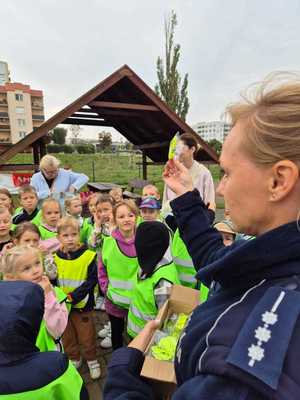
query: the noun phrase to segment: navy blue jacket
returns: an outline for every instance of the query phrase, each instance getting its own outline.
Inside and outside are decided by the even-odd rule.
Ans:
[[[178,344],[175,365],[178,388],[171,399],[178,400],[252,400],[281,399],[290,400],[300,398],[300,374],[299,370],[300,350],[300,282],[298,278],[300,274],[300,233],[295,222],[287,224],[266,233],[251,241],[236,242],[230,247],[223,247],[221,235],[214,229],[210,227],[203,204],[197,191],[192,191],[178,198],[171,203],[181,235],[184,240],[196,266],[204,266],[197,274],[197,278],[209,286],[213,282],[217,282],[219,288],[207,302],[196,308]],[[104,394],[106,400],[147,399],[154,399],[150,385],[139,377],[144,356],[139,350],[122,348],[114,352],[109,368],[109,372]]]
[[[40,286],[29,282],[17,281],[0,281],[0,395],[5,395],[20,393],[38,389],[47,385],[61,376],[68,369],[69,361],[66,355],[59,352],[50,352],[40,353],[35,344],[44,312],[44,293]],[[84,400],[89,398],[86,390],[83,384],[80,399]]]

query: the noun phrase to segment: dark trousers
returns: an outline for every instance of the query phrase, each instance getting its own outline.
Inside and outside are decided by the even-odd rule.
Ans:
[[[115,350],[123,346],[123,334],[125,323],[125,319],[123,318],[119,318],[112,315],[108,314],[111,325],[111,334],[112,346],[113,350]]]

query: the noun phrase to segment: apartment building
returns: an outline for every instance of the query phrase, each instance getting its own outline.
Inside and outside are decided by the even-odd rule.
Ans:
[[[44,121],[44,115],[43,92],[40,90],[32,90],[29,85],[18,83],[13,83],[7,82],[0,86],[0,143],[7,143],[14,144],[23,138],[34,129],[40,126]]]
[[[224,142],[224,140],[231,129],[231,124],[226,122],[220,121],[211,121],[209,122],[200,122],[193,127],[194,130],[199,134],[201,138],[207,142],[208,142],[213,139],[216,139],[222,143]]]

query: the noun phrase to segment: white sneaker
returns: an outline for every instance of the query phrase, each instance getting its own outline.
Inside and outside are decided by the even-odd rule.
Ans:
[[[105,337],[100,343],[100,346],[103,348],[108,349],[106,348],[111,348],[112,346],[111,336],[109,336]]]
[[[104,297],[100,296],[98,296],[95,300],[95,304],[94,309],[97,310],[102,310],[102,307],[104,307]]]
[[[79,369],[81,367],[82,363],[82,358],[79,359],[81,360],[69,360],[72,362],[76,369]]]
[[[93,360],[91,361],[87,361],[87,363],[90,373],[91,379],[95,380],[96,379],[100,378],[101,374],[101,370],[100,365],[97,360]]]
[[[109,321],[108,323],[104,325],[104,328],[98,331],[98,337],[102,338],[103,339],[107,337],[109,335],[111,335],[111,326]]]

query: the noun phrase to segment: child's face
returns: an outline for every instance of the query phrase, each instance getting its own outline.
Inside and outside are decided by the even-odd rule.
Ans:
[[[102,202],[104,203],[99,203],[96,208],[96,215],[98,219],[102,221],[102,223],[105,223],[110,222],[113,218],[112,210],[112,205],[108,202]]]
[[[234,235],[230,233],[225,232],[221,232],[223,240],[223,244],[226,246],[230,246],[234,241]]]
[[[29,281],[34,283],[38,283],[42,280],[43,272],[43,266],[40,258],[38,254],[29,250],[24,253],[24,255],[20,256],[17,262],[16,271],[12,278],[12,279],[17,280]]]
[[[56,227],[59,220],[61,216],[60,213],[60,208],[58,203],[52,202],[50,203],[48,203],[43,209],[42,214],[44,223],[45,223],[52,227]]]
[[[155,209],[147,208],[141,208],[140,211],[142,217],[144,221],[155,221],[158,219],[159,215],[159,210]]]
[[[0,237],[4,237],[8,235],[11,227],[11,216],[8,210],[4,211],[6,212],[0,213]]]
[[[58,234],[58,238],[63,248],[63,250],[67,252],[74,251],[77,249],[80,241],[80,236],[78,230],[72,227],[67,227],[62,231]]]
[[[10,208],[12,204],[11,200],[6,194],[0,193],[0,206],[6,208],[10,209]]]
[[[123,233],[127,234],[131,232],[133,233],[135,229],[136,221],[136,216],[130,209],[130,208],[125,205],[124,205],[117,207],[116,214],[116,225],[120,231],[122,233]]]
[[[70,215],[75,216],[80,216],[82,212],[82,205],[81,200],[77,199],[75,199],[71,201],[70,204],[68,211]]]
[[[32,212],[36,209],[38,201],[38,199],[35,193],[29,192],[25,193],[22,193],[20,196],[20,203],[23,208],[28,212],[30,213]]]
[[[158,191],[155,187],[150,186],[148,187],[144,187],[142,193],[142,198],[151,197],[156,198],[158,200],[160,199],[160,195]]]
[[[38,248],[40,239],[39,235],[35,232],[31,231],[25,231],[18,241],[17,244],[20,245],[27,245],[31,246],[35,248]]]
[[[96,210],[96,204],[97,200],[96,196],[92,196],[88,204],[89,210],[91,215],[93,216],[95,214]]]

